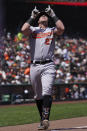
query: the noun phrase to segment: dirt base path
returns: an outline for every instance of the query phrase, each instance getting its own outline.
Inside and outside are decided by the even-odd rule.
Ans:
[[[50,126],[48,130],[49,131],[87,131],[87,117],[81,117],[79,118],[65,119],[62,120],[50,121]],[[0,131],[39,131],[37,129],[38,123],[33,123],[35,124],[28,124],[24,125],[12,126],[4,127],[0,127]]]

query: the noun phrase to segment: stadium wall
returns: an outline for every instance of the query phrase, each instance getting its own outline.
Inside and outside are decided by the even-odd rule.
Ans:
[[[27,103],[34,102],[34,94],[33,89],[31,85],[0,85],[0,104],[16,104]],[[87,99],[87,84],[85,83],[80,83],[64,84],[63,83],[59,84],[55,83],[53,86],[52,94],[53,98],[53,101],[65,101],[70,100],[68,101],[72,100],[70,101],[75,100],[83,100]],[[5,96],[6,96],[9,95],[9,98],[5,98]],[[24,91],[28,90],[27,91],[27,92]]]

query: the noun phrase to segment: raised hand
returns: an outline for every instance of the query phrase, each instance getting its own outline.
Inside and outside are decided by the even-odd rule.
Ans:
[[[31,18],[35,19],[40,12],[39,11],[36,7],[36,5],[31,14]]]
[[[55,15],[54,10],[53,12],[53,8],[52,10],[49,4],[48,6],[49,7],[45,9],[45,11],[49,16],[54,17]]]

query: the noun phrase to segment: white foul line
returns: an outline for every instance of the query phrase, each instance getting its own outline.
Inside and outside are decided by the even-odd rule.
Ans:
[[[59,131],[62,130],[60,131],[64,130],[68,130],[81,129],[87,129],[87,126],[81,126],[79,127],[66,128],[63,128],[53,129],[49,131]]]
[[[87,127],[87,126],[81,126],[79,127],[75,127],[73,128],[80,129],[86,129]]]

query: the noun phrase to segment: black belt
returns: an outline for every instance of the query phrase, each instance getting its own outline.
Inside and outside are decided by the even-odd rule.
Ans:
[[[31,61],[31,63],[36,64],[44,64],[49,63],[54,61],[51,60],[47,60],[43,61]]]

